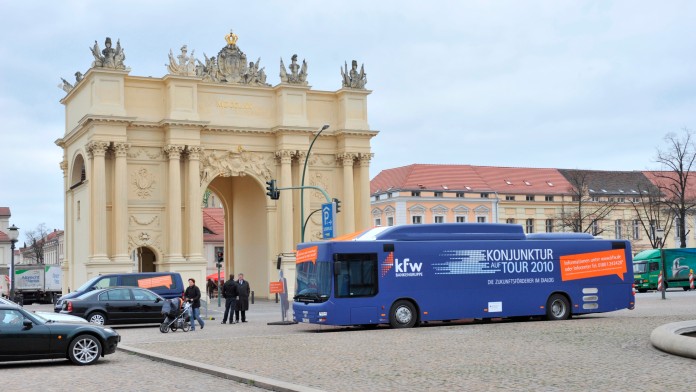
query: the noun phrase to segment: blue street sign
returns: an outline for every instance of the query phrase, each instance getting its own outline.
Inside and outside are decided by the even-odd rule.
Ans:
[[[326,203],[322,205],[322,227],[323,239],[329,239],[334,237],[334,203]]]

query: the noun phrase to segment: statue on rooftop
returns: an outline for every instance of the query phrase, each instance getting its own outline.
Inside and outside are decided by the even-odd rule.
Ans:
[[[291,58],[291,63],[289,66],[290,73],[288,73],[281,57],[280,64],[280,78],[282,83],[289,83],[294,84],[307,85],[307,64],[304,58],[301,67],[297,62],[297,56],[295,53]]]
[[[358,73],[357,68],[357,61],[353,59],[351,68],[349,72],[347,67],[347,63],[345,63],[345,69],[341,67],[342,83],[343,87],[358,89],[365,89],[365,84],[367,83],[366,74],[364,71],[364,63]]]
[[[168,70],[170,74],[184,76],[192,76],[196,75],[196,68],[194,55],[194,51],[192,51],[190,56],[187,55],[187,45],[183,45],[180,49],[182,53],[175,58],[171,49],[169,55],[169,64],[166,65]]]
[[[120,44],[120,40],[117,40],[116,48],[113,48],[111,38],[107,37],[105,41],[105,49],[100,51],[99,45],[95,39],[94,45],[90,49],[94,57],[92,67],[116,69],[121,70],[127,70],[123,62],[125,59],[125,54]]]

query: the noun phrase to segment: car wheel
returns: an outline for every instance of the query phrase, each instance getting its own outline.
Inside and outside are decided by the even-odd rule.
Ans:
[[[79,335],[69,344],[68,355],[70,360],[77,365],[88,365],[97,361],[101,355],[102,350],[102,346],[99,340],[95,337],[91,335]]]
[[[107,320],[105,314],[101,312],[93,312],[87,317],[87,321],[91,323],[101,325],[105,325]]]
[[[417,315],[415,307],[410,301],[404,300],[399,300],[392,305],[390,313],[390,325],[394,328],[409,328],[413,327],[416,323],[417,319]]]
[[[570,318],[570,304],[568,300],[564,295],[558,294],[554,294],[549,297],[546,306],[546,316],[547,320],[565,320]]]

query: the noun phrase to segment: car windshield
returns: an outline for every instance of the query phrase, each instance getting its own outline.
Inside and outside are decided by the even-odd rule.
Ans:
[[[318,261],[316,262],[307,262],[298,264],[296,272],[297,280],[295,299],[299,301],[324,302],[329,298],[331,291],[331,263]]]
[[[634,263],[633,265],[633,269],[635,274],[641,274],[646,272],[646,269],[647,263],[643,262],[641,263]]]
[[[85,291],[87,290],[94,285],[94,284],[100,277],[100,275],[89,280],[77,289],[76,291]]]
[[[41,321],[45,323],[49,321],[49,320],[41,315],[36,313],[37,312],[33,312],[33,316]]]

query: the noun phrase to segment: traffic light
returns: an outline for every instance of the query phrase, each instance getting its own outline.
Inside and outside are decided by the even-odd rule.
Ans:
[[[266,181],[267,186],[266,187],[266,191],[267,189],[266,195],[270,197],[273,200],[278,200],[280,195],[280,191],[277,189],[276,184],[276,180],[269,180],[271,181]]]
[[[217,252],[217,262],[219,263],[223,263],[224,259],[223,254],[223,252]]]
[[[335,209],[336,213],[339,213],[340,211],[341,201],[339,199],[335,198],[333,198],[333,202],[335,205]]]

